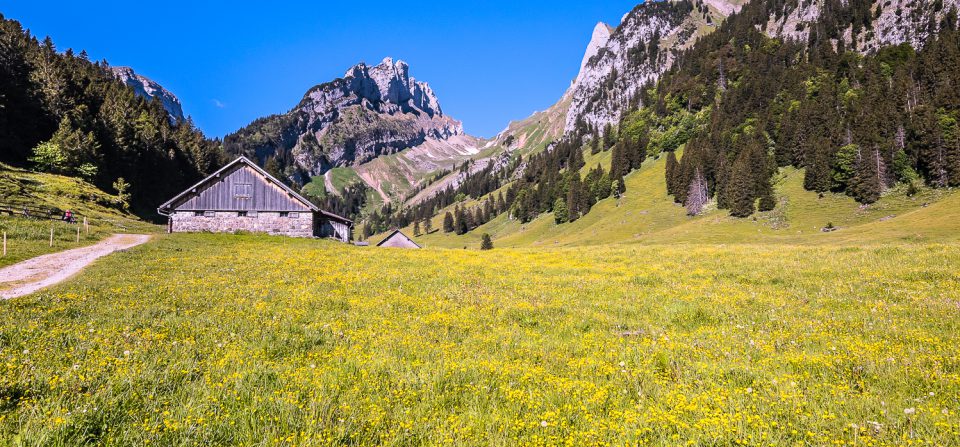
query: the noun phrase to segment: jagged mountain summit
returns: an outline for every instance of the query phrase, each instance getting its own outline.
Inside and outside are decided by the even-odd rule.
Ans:
[[[342,78],[318,85],[308,90],[298,105],[285,114],[261,118],[225,138],[225,148],[232,153],[254,156],[263,162],[272,158],[296,181],[303,183],[307,176],[319,176],[336,167],[356,167],[380,157],[431,143],[460,141],[464,135],[462,123],[444,114],[437,97],[429,85],[411,77],[408,63],[388,57],[375,67],[361,63],[349,69]]]
[[[622,21],[615,29],[603,23],[596,25],[581,66],[581,70],[570,90],[571,100],[564,131],[572,131],[579,121],[601,130],[607,124],[616,125],[623,111],[636,103],[638,90],[648,83],[653,82],[672,66],[678,52],[690,46],[728,16],[740,10],[745,0],[698,0],[694,2],[648,2],[637,6],[623,17]]]
[[[671,67],[677,52],[691,46],[701,37],[711,32],[730,15],[739,11],[746,0],[698,0],[694,2],[649,2],[640,4],[623,16],[622,21],[616,27],[600,22],[595,26],[581,62],[578,74],[568,89],[554,105],[525,119],[511,123],[495,140],[503,145],[523,147],[523,152],[535,151],[574,129],[578,123],[584,123],[600,131],[608,124],[616,125],[623,112],[636,102],[635,95],[646,82],[654,82]]]
[[[181,121],[185,119],[180,100],[172,93],[156,82],[135,72],[132,68],[128,67],[119,66],[117,67],[110,67],[111,71],[115,77],[130,87],[133,88],[136,94],[147,99],[158,98],[173,121]]]

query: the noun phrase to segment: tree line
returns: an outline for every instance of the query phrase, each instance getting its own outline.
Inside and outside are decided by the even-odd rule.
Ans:
[[[58,51],[50,38],[39,40],[17,22],[0,16],[0,162],[84,178],[105,191],[128,194],[134,211],[146,216],[154,215],[157,205],[219,167],[226,161],[218,141],[208,139],[189,121],[173,121],[158,99],[147,100],[136,95],[132,89],[113,76],[106,61],[91,62],[85,52]]]
[[[682,137],[680,143],[666,148],[666,183],[668,192],[694,215],[710,200],[739,218],[777,206],[771,179],[781,166],[804,168],[804,187],[810,191],[844,193],[864,204],[875,202],[885,191],[900,183],[913,189],[919,181],[933,187],[960,186],[960,70],[960,46],[955,9],[944,14],[941,21],[930,20],[923,25],[931,36],[919,51],[906,44],[883,48],[866,55],[836,39],[847,28],[855,35],[872,32],[872,2],[828,0],[821,21],[809,25],[809,40],[800,42],[769,38],[760,30],[770,16],[785,15],[790,5],[782,1],[750,3],[716,30],[678,57],[675,66],[654,86],[642,91],[642,108],[627,115],[620,128],[633,130],[632,135],[662,135],[663,123],[676,123],[693,116],[693,124],[677,134]],[[935,4],[925,11],[932,18],[939,11]],[[648,143],[647,153],[659,152]],[[682,158],[673,151],[683,146]]]

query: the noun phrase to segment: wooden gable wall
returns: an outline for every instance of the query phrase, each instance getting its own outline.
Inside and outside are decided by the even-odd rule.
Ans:
[[[309,212],[309,208],[282,188],[269,180],[252,168],[243,164],[238,164],[235,168],[222,173],[220,177],[213,179],[197,188],[197,192],[188,195],[180,203],[174,204],[172,208],[179,211],[286,211]]]

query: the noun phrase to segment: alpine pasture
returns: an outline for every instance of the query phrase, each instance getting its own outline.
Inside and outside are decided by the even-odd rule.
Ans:
[[[100,260],[76,279],[37,294],[0,303],[0,439],[11,445],[344,445],[802,445],[956,445],[960,440],[960,319],[960,246],[931,244],[887,246],[692,245],[473,250],[378,250],[317,241],[246,235],[159,235],[152,243]]]

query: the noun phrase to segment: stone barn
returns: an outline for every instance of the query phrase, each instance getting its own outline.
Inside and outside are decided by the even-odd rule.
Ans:
[[[157,211],[168,218],[168,232],[205,232],[230,233],[242,231],[297,237],[313,237],[330,238],[349,243],[351,238],[353,222],[343,217],[324,211],[282,183],[245,157],[239,157],[205,179],[160,206]]]
[[[404,234],[399,229],[395,230],[377,245],[377,247],[399,248],[418,249],[423,248]]]

